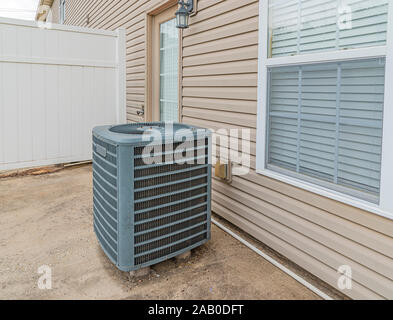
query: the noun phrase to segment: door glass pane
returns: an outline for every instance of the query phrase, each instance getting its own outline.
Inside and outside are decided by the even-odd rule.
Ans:
[[[176,19],[173,19],[160,25],[160,117],[161,121],[171,121],[178,122],[178,54],[179,46],[178,31],[176,27]]]

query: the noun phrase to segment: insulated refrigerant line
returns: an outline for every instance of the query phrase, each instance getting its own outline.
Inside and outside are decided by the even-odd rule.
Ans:
[[[334,300],[334,299],[317,288],[310,283],[293,272],[260,250],[223,225],[211,218],[212,223],[236,239],[255,252],[269,262],[287,274],[294,279],[325,300]]]

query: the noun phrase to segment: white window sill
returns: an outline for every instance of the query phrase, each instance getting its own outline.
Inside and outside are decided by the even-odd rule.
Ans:
[[[388,212],[381,209],[378,205],[365,201],[356,198],[334,191],[327,189],[315,184],[307,182],[279,173],[266,169],[257,169],[256,171],[257,173],[279,181],[286,183],[305,190],[309,191],[318,195],[338,201],[357,208],[370,212],[389,219],[393,220],[393,213]]]

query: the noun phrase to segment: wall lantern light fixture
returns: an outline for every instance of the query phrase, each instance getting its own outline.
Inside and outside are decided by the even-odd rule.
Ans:
[[[195,9],[194,0],[181,0],[177,2],[180,6],[176,13],[176,27],[180,29],[185,29],[189,27],[189,17],[190,15],[195,14]]]

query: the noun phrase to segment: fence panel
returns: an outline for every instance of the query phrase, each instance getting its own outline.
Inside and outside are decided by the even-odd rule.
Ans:
[[[34,22],[0,18],[0,171],[28,167],[87,160],[91,159],[91,131],[94,126],[99,125],[122,123],[126,122],[125,63],[125,31],[119,30],[114,32],[58,25],[40,25]]]

